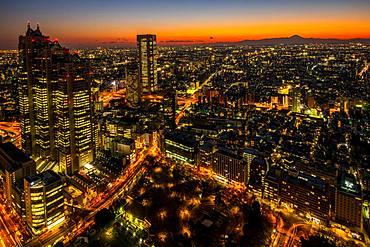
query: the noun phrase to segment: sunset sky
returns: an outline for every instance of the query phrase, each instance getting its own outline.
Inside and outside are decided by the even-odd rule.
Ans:
[[[99,45],[122,45],[126,43],[134,42],[136,34],[143,33],[156,33],[160,43],[174,43],[185,40],[187,43],[233,41],[274,37],[285,37],[297,34],[306,37],[335,38],[370,38],[370,0],[220,0],[188,0],[184,1],[170,0],[95,0],[91,1],[73,0],[54,1],[28,0],[0,0],[0,48],[16,48],[19,35],[24,33],[28,19],[34,27],[39,23],[43,32],[53,38],[58,38],[62,44],[71,47],[93,47]]]

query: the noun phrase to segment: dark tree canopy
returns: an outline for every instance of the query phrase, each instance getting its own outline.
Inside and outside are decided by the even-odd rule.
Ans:
[[[301,239],[302,247],[335,247],[335,245],[328,240],[320,236],[312,236],[307,240],[303,239],[303,238]]]
[[[101,210],[95,215],[95,221],[96,225],[100,227],[104,227],[110,223],[110,222],[114,220],[114,213],[112,213],[109,209],[105,208]]]

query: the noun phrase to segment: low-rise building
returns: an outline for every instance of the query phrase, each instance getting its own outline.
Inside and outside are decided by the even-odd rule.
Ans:
[[[65,218],[64,213],[64,203],[63,190],[64,184],[60,176],[51,170],[48,170],[39,174],[35,174],[24,178],[24,190],[26,214],[26,222],[35,234],[39,234],[46,229],[50,229],[63,222]]]
[[[0,165],[1,169],[2,185],[5,198],[8,203],[13,206],[16,211],[21,217],[25,218],[25,213],[23,193],[23,178],[26,176],[32,175],[36,173],[36,165],[34,161],[27,155],[11,143],[2,143],[0,146]]]
[[[196,160],[197,148],[197,142],[193,136],[185,132],[177,131],[173,132],[165,133],[164,143],[164,147],[166,155],[172,159],[187,163],[194,164]]]
[[[248,170],[247,161],[241,156],[229,149],[221,147],[215,152],[213,156],[213,163],[212,167],[214,172],[228,180],[229,180],[245,184],[247,183],[249,171]]]

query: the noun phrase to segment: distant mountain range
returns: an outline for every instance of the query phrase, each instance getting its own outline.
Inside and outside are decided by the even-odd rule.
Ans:
[[[304,38],[298,35],[294,35],[294,36],[283,38],[272,38],[256,40],[245,40],[237,42],[235,43],[238,44],[255,46],[274,45],[294,45],[315,44],[340,44],[359,43],[370,44],[370,38],[345,39],[333,39],[311,38]]]

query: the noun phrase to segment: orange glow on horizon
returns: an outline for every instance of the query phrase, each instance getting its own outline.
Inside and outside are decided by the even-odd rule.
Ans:
[[[77,25],[72,28],[56,27],[44,27],[44,32],[52,37],[54,36],[63,37],[62,43],[69,43],[92,44],[96,43],[111,44],[136,43],[136,34],[145,33],[153,33],[157,35],[157,40],[161,45],[175,41],[174,43],[197,43],[232,42],[250,39],[278,38],[283,37],[289,37],[293,35],[299,35],[305,38],[337,38],[341,39],[362,38],[370,38],[370,17],[361,19],[353,19],[343,20],[339,19],[323,20],[302,20],[298,21],[290,20],[286,21],[280,20],[281,21],[249,22],[240,21],[236,22],[230,21],[222,23],[206,23],[202,24],[190,22],[185,24],[163,26],[159,25],[151,25],[147,27],[143,25],[130,27],[125,27],[114,25],[104,25],[104,29],[97,26],[81,27]],[[52,29],[53,33],[47,31]]]

